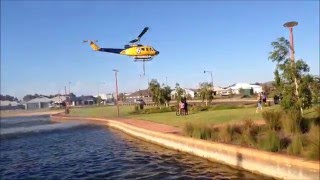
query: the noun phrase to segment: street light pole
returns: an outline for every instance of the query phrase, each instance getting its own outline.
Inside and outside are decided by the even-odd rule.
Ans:
[[[116,84],[116,97],[117,111],[117,115],[119,118],[119,110],[118,95],[118,89],[117,76],[117,72],[119,72],[119,71],[115,69],[111,70],[115,72]]]
[[[290,48],[291,52],[290,50],[291,67],[295,69],[296,68],[295,64],[295,60],[294,53],[295,53],[294,46],[293,31],[293,27],[298,25],[298,22],[294,21],[290,22],[286,22],[283,26],[288,28],[290,33]],[[295,73],[292,75],[294,75],[295,91],[295,93],[299,100],[299,98],[298,85],[296,75],[295,77]],[[300,110],[302,114],[303,112],[302,108],[301,107]]]
[[[71,82],[69,82],[69,94],[68,92],[69,96],[69,107],[71,105],[71,101],[70,90],[70,86]]]
[[[208,71],[204,70],[204,73],[210,72],[211,78],[211,84],[213,88],[213,80],[212,71]]]

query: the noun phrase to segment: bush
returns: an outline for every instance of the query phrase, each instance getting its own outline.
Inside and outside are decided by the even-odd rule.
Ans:
[[[134,112],[139,112],[139,107],[138,106],[134,106]]]
[[[219,129],[217,128],[213,128],[206,125],[198,125],[190,123],[186,123],[183,129],[184,134],[190,137],[192,137],[207,140],[218,140],[218,135]]]
[[[281,123],[282,121],[282,127],[285,133],[289,135],[300,133],[300,125],[302,117],[300,111],[296,110],[291,110],[287,112],[286,113],[283,117]]]
[[[297,155],[301,154],[301,153],[303,149],[302,141],[302,137],[300,133],[296,134],[293,138],[291,143],[288,147],[288,153],[291,155]]]
[[[219,137],[219,141],[224,142],[231,142],[233,138],[233,137],[236,133],[241,134],[241,128],[238,126],[227,124],[229,125],[223,126],[221,127],[218,135]]]
[[[266,133],[265,137],[261,139],[259,139],[258,144],[259,147],[267,151],[275,152],[279,151],[281,146],[280,145],[280,139],[277,134],[276,131],[272,130],[268,130]]]
[[[193,135],[194,129],[195,129],[193,124],[189,123],[186,123],[183,129],[183,131],[185,134],[186,135],[190,137],[194,136]]]
[[[174,111],[175,108],[173,107],[160,107],[162,108],[158,107],[152,108],[143,109],[139,110],[139,106],[135,106],[135,108],[133,112],[130,113],[133,114],[146,114],[159,113],[170,112]]]
[[[315,120],[314,118],[314,122],[316,125],[320,125],[320,106],[316,106],[318,107],[315,107],[316,115]]]
[[[307,136],[308,143],[307,150],[307,156],[312,159],[316,160],[320,160],[320,127],[316,125],[312,125],[310,130]]]
[[[311,122],[313,122],[309,119],[305,118],[301,118],[300,124],[299,128],[300,126],[300,130],[302,133],[306,133],[310,130]]]
[[[257,141],[257,136],[256,138],[257,134],[256,131],[252,131],[252,130],[250,127],[249,129],[245,129],[242,134],[241,137],[241,143],[242,145],[246,145],[254,147],[256,147]]]
[[[194,105],[196,106],[192,106],[189,108],[189,112],[193,113],[201,111],[208,111],[209,109],[209,107],[207,106],[198,106]]]
[[[235,105],[221,104],[222,105],[218,105],[210,107],[210,110],[218,110],[233,109],[239,109],[244,107],[245,106]]]
[[[275,130],[277,131],[281,129],[281,122],[280,120],[282,115],[281,111],[269,110],[271,111],[264,111],[262,114],[262,116],[265,121],[267,125],[271,130]]]

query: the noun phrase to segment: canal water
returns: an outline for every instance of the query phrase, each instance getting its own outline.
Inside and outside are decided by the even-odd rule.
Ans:
[[[0,151],[1,155],[0,166],[0,179],[112,179],[221,179],[269,179],[266,177],[260,176],[244,171],[240,171],[227,166],[212,162],[187,154],[171,150],[136,139],[119,131],[102,126],[79,123],[74,122],[70,123],[53,123],[48,116],[38,116],[34,117],[1,118],[1,142]]]

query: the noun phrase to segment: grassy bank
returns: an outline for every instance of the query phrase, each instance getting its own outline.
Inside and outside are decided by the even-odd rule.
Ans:
[[[261,120],[262,118],[261,113],[256,113],[254,108],[225,109],[221,109],[217,108],[216,110],[204,111],[199,112],[185,116],[176,116],[175,112],[156,113],[148,114],[131,114],[134,110],[134,106],[120,106],[120,116],[124,118],[129,118],[145,120],[163,124],[166,124],[179,127],[183,127],[186,123],[193,123],[206,124],[210,125],[213,124],[218,124],[230,122],[235,122],[249,119],[254,120]],[[75,116],[90,117],[117,118],[117,111],[116,106],[106,106],[104,107],[100,107],[78,108],[72,109],[70,115]],[[265,110],[270,109],[277,106],[264,108]],[[150,106],[145,108],[151,108]]]

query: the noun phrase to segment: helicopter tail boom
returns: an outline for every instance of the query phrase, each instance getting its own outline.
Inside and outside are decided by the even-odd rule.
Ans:
[[[96,44],[92,41],[90,41],[90,45],[93,50],[95,51],[99,51],[101,48]]]

